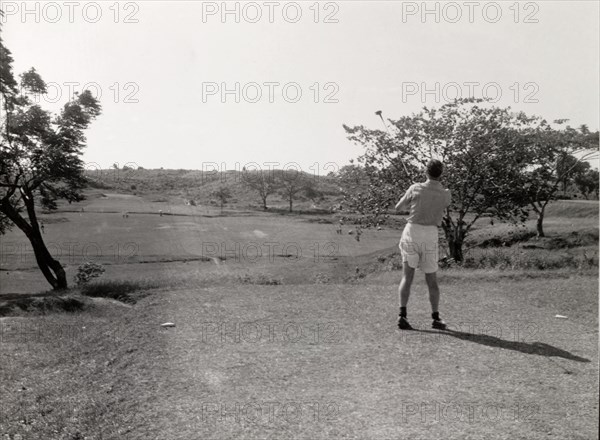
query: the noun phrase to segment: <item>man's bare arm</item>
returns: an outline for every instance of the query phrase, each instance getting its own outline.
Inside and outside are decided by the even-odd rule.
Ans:
[[[411,188],[409,188],[401,199],[395,206],[395,210],[397,211],[403,208],[405,208],[401,210],[408,210],[411,198]]]

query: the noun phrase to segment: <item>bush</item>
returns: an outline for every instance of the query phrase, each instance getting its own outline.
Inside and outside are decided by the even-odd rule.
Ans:
[[[520,229],[516,230],[511,230],[502,234],[485,239],[477,245],[482,248],[497,247],[507,247],[517,243],[527,241],[536,236],[536,231],[527,229]]]
[[[389,271],[394,271],[401,270],[403,269],[403,265],[401,255],[399,252],[390,256],[387,262],[386,266],[386,270]]]
[[[581,259],[577,259],[572,254],[556,252],[540,249],[526,251],[518,248],[497,248],[493,249],[485,249],[473,252],[466,255],[461,265],[463,268],[472,269],[520,270],[527,269],[544,270],[566,268],[577,268],[582,266]]]
[[[439,267],[442,269],[446,269],[453,268],[459,266],[459,265],[453,258],[449,257],[445,257],[441,258],[438,262]],[[468,258],[466,258],[463,264],[467,264]]]
[[[82,286],[89,282],[90,280],[98,277],[102,275],[105,271],[104,267],[100,264],[95,263],[91,262],[85,262],[78,267],[77,273],[75,277],[75,281],[78,286]]]
[[[324,273],[318,273],[314,276],[313,280],[315,284],[326,284],[330,282],[330,276]]]
[[[247,273],[243,275],[237,277],[239,281],[244,284],[267,285],[279,285],[283,284],[283,283],[281,278],[277,278],[269,274],[251,274]]]

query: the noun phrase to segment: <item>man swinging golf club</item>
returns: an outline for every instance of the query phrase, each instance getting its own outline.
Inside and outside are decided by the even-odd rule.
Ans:
[[[438,227],[441,223],[444,210],[450,205],[451,199],[450,191],[444,188],[439,181],[443,171],[443,164],[438,160],[431,159],[426,166],[427,181],[423,183],[417,183],[412,185],[395,207],[396,210],[410,211],[399,245],[403,263],[403,277],[399,287],[399,293],[400,311],[398,321],[399,328],[403,330],[413,330],[407,319],[407,305],[416,267],[420,269],[425,273],[426,282],[428,287],[433,319],[432,328],[446,330],[446,323],[440,318],[438,309],[440,292],[437,281],[438,259]]]

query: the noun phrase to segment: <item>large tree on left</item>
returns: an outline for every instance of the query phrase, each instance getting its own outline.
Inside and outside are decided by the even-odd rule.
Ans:
[[[4,234],[7,230],[16,225],[29,239],[38,265],[48,282],[57,290],[68,288],[64,267],[49,252],[42,237],[36,212],[39,206],[51,210],[57,208],[56,200],[63,199],[70,202],[83,200],[82,190],[85,185],[84,164],[80,157],[86,141],[84,131],[101,112],[101,106],[88,90],[72,96],[59,113],[54,114],[41,108],[33,97],[46,92],[46,84],[33,68],[22,74],[18,83],[13,74],[11,53],[0,39],[0,234]]]

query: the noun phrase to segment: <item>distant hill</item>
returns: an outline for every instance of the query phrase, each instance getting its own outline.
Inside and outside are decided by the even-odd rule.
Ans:
[[[199,170],[145,169],[109,169],[105,170],[86,170],[86,176],[89,181],[90,187],[100,189],[139,195],[153,195],[168,198],[179,198],[183,201],[193,201],[197,204],[204,205],[217,203],[211,194],[222,186],[228,187],[232,193],[232,198],[228,205],[260,209],[261,203],[258,193],[247,185],[242,179],[242,172],[233,170],[216,173],[203,172]],[[314,179],[315,189],[322,193],[323,198],[318,200],[310,200],[302,194],[298,194],[294,202],[294,208],[301,210],[313,208],[328,209],[341,202],[342,196],[337,178],[330,176],[316,176],[306,173],[302,173],[306,179]],[[268,197],[267,203],[270,208],[287,208],[287,201],[282,199],[280,194],[276,193]]]

